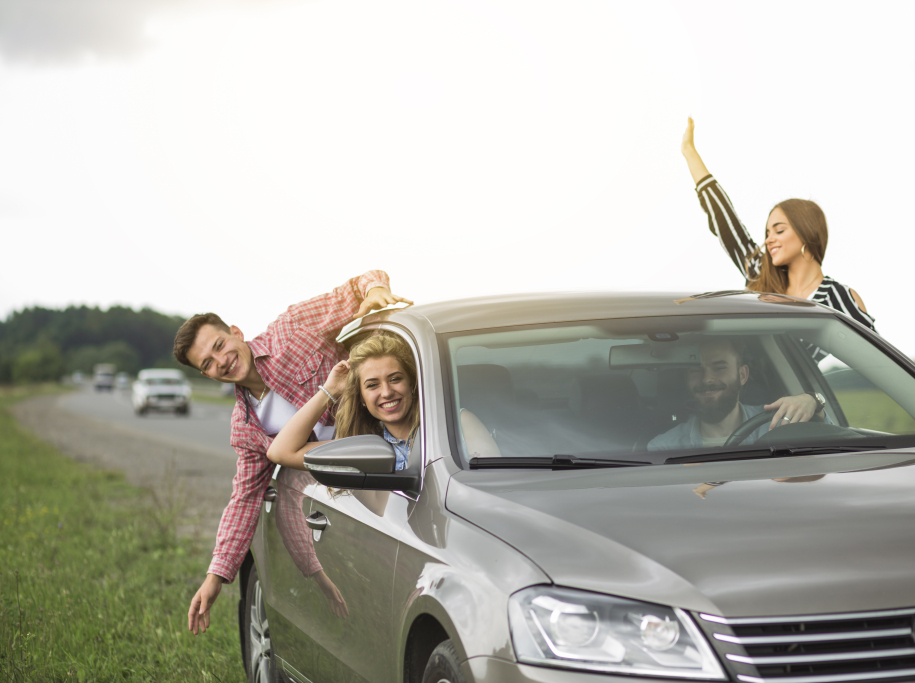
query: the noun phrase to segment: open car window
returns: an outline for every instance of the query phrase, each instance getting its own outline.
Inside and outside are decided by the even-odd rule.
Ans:
[[[723,452],[735,449],[805,446],[895,446],[915,444],[915,377],[876,345],[837,318],[821,315],[751,316],[687,316],[580,322],[447,335],[446,340],[457,446],[465,463],[474,458],[549,458],[557,455],[659,462],[679,452]],[[825,411],[808,423],[769,430],[763,407],[781,398],[806,394],[825,399]],[[758,425],[736,442],[707,428],[726,410],[737,410],[744,424],[755,418]],[[739,355],[730,368],[719,356]]]

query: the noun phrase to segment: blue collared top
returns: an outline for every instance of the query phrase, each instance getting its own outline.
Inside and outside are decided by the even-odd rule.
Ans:
[[[408,441],[401,439],[397,439],[391,435],[387,428],[383,424],[383,438],[393,446],[396,454],[396,458],[395,471],[406,469],[410,450],[410,445]]]
[[[696,415],[692,415],[687,421],[656,437],[649,442],[646,448],[650,451],[695,448],[702,447],[703,443],[699,421]],[[744,421],[763,412],[763,406],[750,406],[739,403],[741,411],[741,420]],[[752,444],[769,431],[769,424],[765,423],[752,433],[742,442],[744,446]],[[826,423],[833,424],[828,415],[824,418]]]

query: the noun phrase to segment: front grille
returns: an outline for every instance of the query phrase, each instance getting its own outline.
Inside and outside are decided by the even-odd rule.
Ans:
[[[173,394],[158,394],[151,397],[154,400],[173,400],[177,398],[177,396]]]
[[[842,614],[783,617],[725,618],[707,614],[699,614],[704,629],[736,678],[745,683],[839,683],[847,681],[890,681],[894,679],[915,677],[915,637],[913,633],[914,608]]]

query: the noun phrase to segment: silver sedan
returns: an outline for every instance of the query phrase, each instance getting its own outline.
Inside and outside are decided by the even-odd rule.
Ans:
[[[278,467],[266,491],[256,535],[241,574],[241,636],[250,680],[440,683],[661,679],[785,683],[912,680],[915,675],[915,580],[915,366],[889,343],[832,309],[787,297],[732,292],[702,295],[589,293],[492,297],[419,306],[369,316],[340,337],[347,346],[380,329],[404,339],[416,357],[421,423],[405,470],[395,471],[395,450],[380,436],[341,438],[305,454],[306,471]]]

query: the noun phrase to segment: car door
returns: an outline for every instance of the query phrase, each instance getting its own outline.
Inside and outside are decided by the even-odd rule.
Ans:
[[[316,657],[339,663],[339,669],[328,668],[314,680],[339,680],[367,682],[390,681],[394,677],[396,645],[393,635],[391,608],[398,539],[407,522],[410,501],[400,494],[384,491],[339,491],[320,485],[308,488],[312,498],[311,523],[327,523],[314,545],[315,551],[328,578],[342,595],[348,613],[342,619],[326,611],[312,622],[313,630],[308,635]]]
[[[318,585],[323,569],[314,546],[314,533],[306,523],[312,502],[308,492],[317,485],[310,473],[287,468],[278,468],[271,486],[274,490],[273,500],[264,503],[264,542],[269,572],[265,572],[264,585],[271,639],[278,666],[298,679],[331,680],[337,675],[335,663],[315,647],[308,635],[327,627],[334,610]]]

